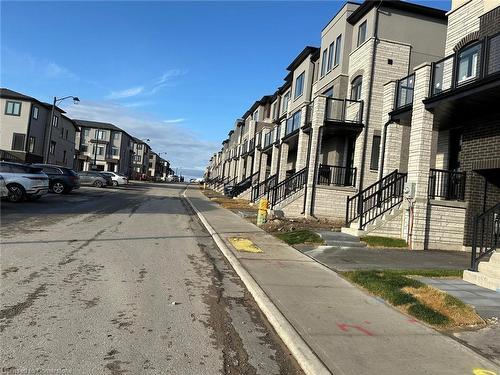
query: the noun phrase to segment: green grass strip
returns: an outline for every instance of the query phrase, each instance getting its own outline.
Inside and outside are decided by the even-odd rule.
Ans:
[[[313,232],[309,230],[297,230],[294,231],[277,234],[278,238],[290,245],[306,243],[316,243],[320,244],[324,242],[318,234]]]

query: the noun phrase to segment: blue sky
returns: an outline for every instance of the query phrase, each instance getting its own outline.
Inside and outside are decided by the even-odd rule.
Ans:
[[[320,31],[343,3],[337,1],[199,2],[116,2],[1,2],[1,85],[49,102],[53,96],[77,95],[82,101],[77,107],[68,102],[64,107],[72,117],[112,122],[140,138],[149,138],[154,151],[166,152],[174,167],[182,167],[187,175],[200,175],[211,154],[216,151],[234,123],[256,99],[273,92],[282,84],[286,67],[305,45],[319,45]],[[449,10],[451,1],[416,1],[422,4]]]

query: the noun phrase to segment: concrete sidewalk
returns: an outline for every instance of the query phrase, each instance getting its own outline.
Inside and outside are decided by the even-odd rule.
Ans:
[[[206,198],[197,187],[189,187],[186,193],[191,202],[222,239],[241,264],[317,356],[333,374],[403,374],[407,375],[438,374],[475,374],[478,368],[493,371],[500,375],[500,369],[493,363],[452,339],[415,321],[375,298],[366,294],[343,279],[339,275],[251,224],[240,217]],[[227,239],[236,236],[248,238],[262,249],[262,253],[237,252]]]

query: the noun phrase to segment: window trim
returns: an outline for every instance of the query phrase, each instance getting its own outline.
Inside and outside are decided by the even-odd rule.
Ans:
[[[360,24],[358,28],[357,41],[357,48],[367,40],[367,19]],[[363,40],[360,41],[360,37],[361,33],[360,32],[362,27],[364,27],[363,30]]]
[[[362,89],[363,79],[362,75],[357,75],[351,82],[350,100],[354,100],[358,101],[361,100],[362,93]],[[356,91],[359,95],[359,97],[355,97],[353,96],[354,90],[356,87]],[[358,83],[359,80],[359,85]]]
[[[287,113],[288,109],[288,105],[290,101],[291,97],[291,90],[288,90],[283,96],[283,101],[281,110],[281,114]],[[285,106],[286,103],[286,108]]]
[[[34,153],[36,142],[36,137],[32,136],[31,135],[28,139],[28,150],[26,150],[30,153]]]
[[[335,43],[334,62],[334,66],[336,66],[340,64],[341,56],[342,35],[343,34],[339,34],[336,39]]]
[[[370,170],[374,171],[378,171],[380,167],[379,163],[381,147],[381,135],[379,134],[373,134],[372,139],[371,155],[370,160]],[[374,147],[376,138],[378,138],[378,149],[376,152]],[[373,154],[376,153],[376,155]],[[376,156],[376,158],[373,157]]]
[[[6,115],[12,116],[16,116],[20,117],[21,115],[22,106],[22,102],[18,101],[8,100],[6,102],[4,115],[5,114]],[[19,104],[19,109],[18,113],[13,113],[15,112],[9,113],[8,111],[8,107],[9,103],[15,104]],[[14,105],[13,108],[14,110]]]
[[[330,72],[334,67],[334,58],[335,46],[335,42],[330,43],[330,44],[328,48],[328,59],[327,68],[327,72]]]
[[[304,92],[305,73],[305,71],[302,72],[302,73],[298,75],[295,81],[294,96],[294,100],[295,100],[302,96]],[[301,90],[300,94],[297,94],[298,82],[300,78],[301,80],[301,84],[300,86]]]
[[[32,113],[32,118],[36,120],[38,120],[39,114],[39,107],[37,106],[33,106]],[[35,115],[36,112],[36,117]]]
[[[56,142],[54,141],[50,141],[49,148],[49,154],[54,155],[55,155]]]
[[[321,73],[320,71],[321,77],[324,77],[326,73],[327,59],[327,54],[328,49],[324,49],[322,53],[321,66]]]

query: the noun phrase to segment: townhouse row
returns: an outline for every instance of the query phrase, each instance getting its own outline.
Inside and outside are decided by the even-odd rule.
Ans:
[[[146,141],[135,137],[113,124],[101,122],[73,119],[66,116],[65,111],[55,105],[51,122],[50,118],[52,113],[52,105],[3,87],[0,91],[0,107],[5,109],[0,115],[0,159],[12,161],[32,163],[45,163],[68,167],[78,171],[98,170],[119,173],[134,179],[164,179],[173,173],[169,161],[153,151]]]
[[[479,262],[495,250],[500,228],[500,0],[453,0],[450,12],[401,1],[366,1],[361,4],[347,2],[323,29],[319,47],[306,47],[288,66],[284,84],[271,95],[264,96],[253,104],[236,123],[222,144],[222,149],[211,157],[205,176],[216,189],[224,190],[227,194],[256,201],[267,196],[272,210],[291,217],[324,217],[343,221],[343,232],[359,235],[374,234],[407,239],[411,249],[437,249],[472,250],[471,269],[477,270]]]

